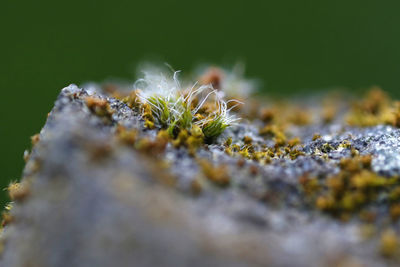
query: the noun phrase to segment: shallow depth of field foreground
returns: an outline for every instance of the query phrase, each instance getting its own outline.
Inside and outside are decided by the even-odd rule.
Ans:
[[[4,209],[0,245],[0,267],[78,266],[387,266],[400,264],[400,103],[390,98],[382,89],[374,87],[364,95],[351,95],[335,91],[293,99],[272,99],[257,93],[258,82],[245,78],[240,68],[224,69],[216,67],[207,67],[191,74],[152,66],[143,70],[143,76],[134,83],[114,83],[70,85],[62,89],[40,133],[32,137],[32,149],[25,153],[26,166],[21,181],[11,183],[7,188],[11,201]]]

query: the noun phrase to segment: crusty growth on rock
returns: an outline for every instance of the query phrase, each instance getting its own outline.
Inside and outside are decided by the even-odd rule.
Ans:
[[[178,72],[147,71],[133,86],[108,83],[102,86],[79,87],[72,85],[62,90],[43,130],[32,138],[33,151],[25,153],[27,162],[21,182],[10,183],[7,189],[11,201],[2,214],[2,233],[0,239],[0,266],[251,266],[346,266],[350,263],[356,266],[397,266],[400,262],[400,128],[400,105],[379,89],[373,88],[364,99],[352,103],[348,97],[305,98],[301,101],[254,98],[250,95],[254,84],[243,78],[240,70],[229,71],[212,67],[199,74],[198,83],[178,78]],[[232,99],[242,99],[244,105],[234,106],[240,102]]]

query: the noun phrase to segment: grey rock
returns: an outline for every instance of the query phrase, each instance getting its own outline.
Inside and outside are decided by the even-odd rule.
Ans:
[[[30,181],[30,194],[26,200],[15,203],[11,213],[16,220],[5,228],[2,234],[5,246],[0,261],[0,266],[18,267],[23,266],[186,266],[333,266],[357,263],[366,266],[384,266],[395,264],[382,258],[377,251],[379,239],[364,240],[360,234],[361,221],[353,220],[344,224],[308,207],[297,187],[297,179],[306,172],[319,177],[337,173],[339,160],[350,155],[350,149],[335,150],[327,153],[329,160],[322,160],[314,154],[326,143],[336,147],[345,139],[350,141],[361,154],[373,154],[373,171],[386,176],[400,175],[400,130],[387,126],[380,126],[362,129],[352,128],[343,129],[340,125],[316,126],[323,137],[312,142],[311,137],[316,128],[292,129],[297,134],[302,133],[305,144],[301,150],[306,154],[294,160],[287,158],[273,159],[271,164],[260,165],[247,160],[242,168],[237,165],[238,159],[224,153],[222,143],[228,135],[233,137],[233,143],[240,143],[245,134],[251,136],[254,141],[267,144],[272,142],[259,135],[257,126],[245,121],[227,130],[214,145],[199,150],[198,157],[210,159],[217,164],[228,164],[233,186],[224,189],[208,186],[200,196],[195,197],[190,194],[190,185],[201,170],[185,149],[176,149],[169,144],[164,155],[176,180],[176,189],[160,184],[159,179],[166,173],[153,160],[116,141],[114,137],[116,124],[140,130],[142,135],[155,136],[155,131],[145,130],[140,116],[121,102],[92,87],[87,90],[72,85],[62,90],[40,135],[40,142],[34,147],[24,172],[24,179]],[[107,124],[88,110],[84,98],[93,95],[107,100],[114,111],[111,123]],[[253,163],[260,171],[253,176],[248,169]]]

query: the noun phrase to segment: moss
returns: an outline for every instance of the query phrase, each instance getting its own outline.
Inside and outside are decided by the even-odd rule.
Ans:
[[[371,155],[365,155],[361,156],[355,156],[351,158],[342,158],[340,161],[339,165],[341,169],[352,173],[357,172],[365,168],[365,169],[369,169],[371,167],[371,163],[372,159]]]
[[[232,151],[235,152],[239,152],[241,149],[239,145],[235,144],[231,146]]]
[[[317,178],[315,177],[311,177],[311,178],[306,174],[304,175],[302,175],[299,179],[299,184],[301,185],[302,189],[307,196],[311,196],[315,193],[320,189],[320,184]]]
[[[129,95],[123,98],[122,97],[122,102],[123,102],[127,105],[132,109],[134,109],[138,110],[140,107],[140,101],[138,95],[138,90],[134,90],[130,92]],[[121,99],[119,98],[118,98],[116,99]]]
[[[223,187],[228,186],[230,183],[230,177],[228,173],[228,167],[225,165],[214,166],[213,164],[208,161],[204,159],[202,159],[198,161],[198,162],[201,169],[206,178],[207,178],[212,182],[217,185]]]
[[[152,96],[147,99],[148,103],[147,103],[149,107],[150,106],[152,113],[154,117],[154,121],[156,121],[163,127],[168,127],[171,122],[174,122],[175,118],[172,115],[170,111],[169,100],[163,97],[159,96]]]
[[[147,120],[154,122],[155,120],[151,107],[148,103],[143,103],[141,107],[142,107],[142,117]]]
[[[193,125],[190,130],[190,133],[192,137],[197,138],[204,139],[204,135],[202,129],[197,125]]]
[[[251,175],[255,176],[255,175],[259,174],[259,168],[255,165],[250,165],[249,167],[249,171]]]
[[[116,131],[116,135],[118,140],[123,143],[128,145],[133,146],[137,140],[139,135],[138,131],[135,129],[129,130],[125,127],[121,125],[118,125]]]
[[[191,191],[195,196],[196,194],[196,196],[201,194],[203,190],[203,187],[199,180],[200,179],[194,179],[191,183],[190,187]]]
[[[138,90],[134,101],[138,100],[143,110],[143,117],[147,126],[152,129],[155,127],[168,130],[171,136],[176,137],[181,130],[191,131],[193,127],[201,129],[205,142],[210,143],[214,142],[219,135],[228,127],[232,125],[236,120],[234,116],[230,114],[230,110],[235,107],[238,101],[233,100],[225,101],[213,88],[208,85],[199,86],[195,85],[187,91],[182,89],[175,73],[173,79],[168,79],[164,75],[150,74],[141,79],[143,90]],[[231,106],[228,110],[228,105]]]
[[[31,152],[29,150],[25,150],[23,155],[23,159],[26,164],[29,160],[31,155]]]
[[[155,156],[160,156],[165,150],[168,142],[165,138],[157,136],[158,137],[153,140],[149,138],[142,138],[138,140],[135,144],[135,148],[139,151],[145,154]]]
[[[321,139],[321,135],[317,133],[315,133],[312,138],[312,141],[317,141],[315,140]]]
[[[228,137],[224,143],[225,148],[226,147],[230,147],[232,144],[232,137]]]
[[[129,146],[147,155],[158,156],[162,154],[165,150],[168,143],[171,139],[167,131],[165,130],[160,130],[155,138],[145,137],[140,137],[139,132],[135,129],[128,129],[124,126],[118,125],[115,132],[117,141],[121,143]]]
[[[267,137],[272,137],[275,143],[275,146],[278,147],[284,146],[286,144],[287,138],[285,134],[282,129],[276,125],[268,125],[266,126],[259,131],[260,135],[263,135]]]
[[[94,97],[86,97],[85,101],[88,108],[96,115],[104,119],[105,122],[108,122],[112,120],[112,115],[114,111],[111,108],[107,100]]]
[[[216,118],[218,119],[211,120],[206,123],[203,127],[202,130],[204,134],[206,142],[209,143],[213,142],[216,138],[217,137],[222,134],[229,125],[224,122],[222,118]]]
[[[368,170],[363,170],[358,173],[350,178],[350,185],[357,189],[363,189],[369,187],[369,188],[376,187],[382,187],[390,185],[393,183],[393,180],[389,179],[385,177],[382,177]]]
[[[5,227],[13,222],[14,222],[14,217],[9,213],[11,212],[6,212],[5,210],[2,214],[2,221],[1,226],[4,227]]]
[[[352,147],[351,143],[349,142],[351,141],[346,140],[342,141],[339,145],[338,148],[351,149]]]
[[[25,199],[30,193],[30,189],[27,181],[23,181],[25,182],[18,183],[14,182],[9,184],[8,188],[7,188],[9,196],[12,201],[21,201]]]
[[[328,153],[333,150],[335,150],[335,148],[331,145],[328,143],[324,143],[321,147],[321,151],[324,153]]]
[[[260,135],[263,135],[267,137],[272,137],[274,140],[277,146],[282,146],[286,144],[287,138],[282,128],[277,126],[278,125],[268,125],[266,126],[259,131]]]
[[[323,196],[319,196],[316,201],[316,205],[320,210],[325,211],[329,211],[333,209],[334,209],[335,205],[335,201],[333,197],[329,195],[325,195]]]
[[[399,201],[400,201],[400,186],[394,186],[390,192],[388,196],[388,200],[392,202]]]
[[[376,232],[376,228],[373,224],[369,223],[364,223],[366,224],[361,225],[359,230],[361,237],[365,240],[369,239],[375,236]]]
[[[281,147],[285,145],[286,143],[286,136],[282,133],[280,133],[280,134],[275,137],[274,136],[275,147]]]
[[[233,156],[234,153],[233,152],[231,148],[230,147],[226,147],[225,150],[224,150],[227,155],[232,156]]]
[[[251,159],[251,155],[249,151],[248,147],[244,147],[243,149],[239,151],[239,154],[243,157],[249,159]]]
[[[164,130],[160,130],[157,134],[157,139],[155,139],[162,142],[166,142],[170,140],[170,136],[168,132],[169,131]]]
[[[221,85],[222,81],[224,78],[224,74],[222,69],[215,67],[211,67],[200,77],[199,82],[204,85],[211,84],[213,88],[217,89],[221,89]]]
[[[377,216],[376,212],[367,210],[361,210],[359,214],[359,218],[363,221],[368,223],[372,223],[376,220]]]
[[[365,96],[362,100],[354,103],[352,108],[346,116],[346,120],[348,124],[355,126],[359,126],[364,127],[373,126],[381,124],[387,124],[395,126],[398,124],[398,119],[400,116],[398,106],[395,102],[390,99],[384,91],[377,87],[373,87]]]
[[[260,118],[264,123],[268,123],[272,122],[276,115],[276,111],[272,109],[268,108],[264,108],[260,110]]]
[[[260,162],[267,157],[267,153],[265,152],[260,151],[256,151],[252,153],[251,154],[251,159],[256,160],[254,161]]]
[[[289,140],[288,141],[288,147],[293,148],[293,147],[301,144],[301,139],[299,137],[295,137]]]
[[[291,112],[289,116],[288,117],[288,121],[293,124],[295,125],[302,126],[308,125],[313,122],[312,121],[311,113],[303,108],[297,107],[295,107]]]
[[[337,108],[335,104],[331,101],[324,101],[324,103],[322,109],[322,113],[321,115],[323,123],[327,124],[332,122],[336,116],[337,112]]]
[[[91,143],[93,144],[88,144],[87,146],[89,157],[92,160],[97,163],[99,163],[104,160],[108,158],[107,157],[111,155],[113,151],[113,148],[110,143]]]
[[[397,236],[394,230],[390,229],[384,231],[381,235],[380,242],[380,251],[383,256],[388,257],[392,257],[398,252],[399,246],[399,241]]]
[[[355,157],[359,155],[359,151],[353,147],[350,149],[351,155],[353,157]]]
[[[289,155],[292,160],[294,160],[298,158],[300,156],[302,156],[306,154],[302,151],[295,149],[293,149],[289,151]]]
[[[253,139],[251,137],[247,136],[246,135],[243,139],[244,144],[249,145],[251,145],[253,141]]]
[[[237,164],[237,167],[241,168],[245,165],[246,161],[242,158],[239,158],[237,161],[236,166]]]
[[[205,138],[201,129],[197,125],[193,125],[193,126],[190,132],[190,136],[188,137],[186,141],[186,145],[188,149],[190,154],[193,156],[199,147],[201,147],[202,144],[203,146],[204,140]]]
[[[35,146],[40,140],[40,134],[36,134],[31,137],[31,142],[32,146]]]
[[[400,128],[400,103],[399,101],[395,101],[393,105],[394,105],[394,110],[392,116],[393,116],[391,122],[389,119],[390,124],[396,127]]]
[[[155,129],[155,125],[154,122],[148,119],[146,119],[144,125],[146,128],[151,129]]]
[[[175,147],[177,147],[184,146],[186,143],[187,138],[188,140],[189,134],[187,130],[181,130],[178,135],[176,139],[172,142]]]
[[[400,203],[395,203],[397,204],[393,204],[390,208],[390,216],[393,221],[397,221],[400,217]]]
[[[391,192],[399,182],[399,178],[395,177],[389,178],[380,176],[371,170],[371,161],[372,159],[370,155],[364,155],[351,158],[342,159],[339,164],[340,169],[339,173],[321,181],[320,186],[314,194],[316,199],[315,206],[319,209],[341,219],[345,218],[350,219],[353,215],[360,214],[365,207],[377,201],[382,192],[390,192],[386,195],[389,201]],[[392,200],[397,198],[397,194],[393,192]]]

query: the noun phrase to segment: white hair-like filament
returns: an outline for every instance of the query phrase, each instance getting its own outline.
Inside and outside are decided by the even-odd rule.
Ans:
[[[190,124],[194,124],[203,126],[212,121],[217,121],[226,127],[236,123],[239,119],[229,113],[231,110],[242,103],[236,100],[232,100],[224,101],[220,93],[210,85],[204,85],[198,86],[197,82],[193,84],[186,94],[182,88],[178,76],[181,71],[175,71],[171,78],[166,77],[163,73],[149,70],[145,72],[143,78],[137,80],[134,84],[134,89],[139,89],[138,98],[141,103],[150,105],[152,111],[155,118],[160,121],[164,111],[163,108],[168,108],[169,115],[163,123],[169,124],[179,120],[189,108],[193,118]],[[212,97],[214,98],[216,109],[204,119],[194,122],[194,117],[198,112]],[[192,104],[195,99],[199,99],[195,107],[192,107]],[[228,109],[228,103],[235,102],[237,103]],[[166,107],[162,106],[165,102]]]

